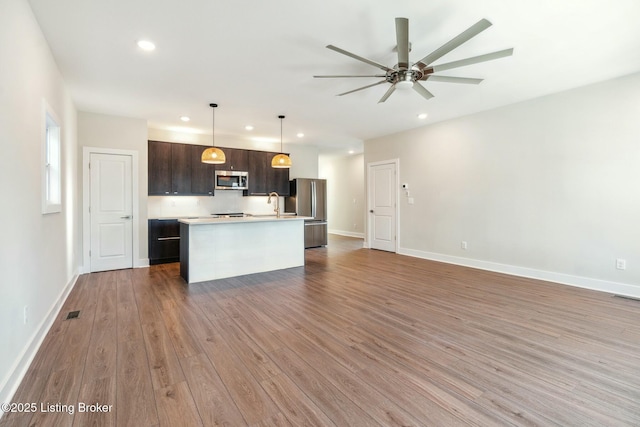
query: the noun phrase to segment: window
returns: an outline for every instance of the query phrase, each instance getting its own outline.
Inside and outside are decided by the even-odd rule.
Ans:
[[[62,193],[61,180],[61,131],[58,119],[45,102],[45,125],[43,155],[43,214],[61,212]]]

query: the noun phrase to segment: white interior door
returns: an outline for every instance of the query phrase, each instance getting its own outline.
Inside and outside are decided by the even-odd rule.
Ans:
[[[394,252],[397,252],[396,222],[397,210],[396,195],[396,162],[373,164],[369,166],[368,180],[369,192],[369,236],[371,248]]]
[[[132,158],[128,155],[90,153],[90,268],[90,272],[129,268],[133,268],[132,197]]]

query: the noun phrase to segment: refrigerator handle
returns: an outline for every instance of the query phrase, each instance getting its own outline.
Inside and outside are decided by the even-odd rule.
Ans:
[[[316,217],[316,183],[315,181],[311,181],[311,185],[312,199],[311,201],[312,205],[312,209],[311,213],[313,218],[315,219]]]

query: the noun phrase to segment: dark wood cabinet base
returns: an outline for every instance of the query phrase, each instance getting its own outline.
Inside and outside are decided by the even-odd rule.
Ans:
[[[148,220],[149,228],[149,264],[153,265],[174,262],[180,261],[180,237],[179,224],[177,219],[162,220],[156,219]]]

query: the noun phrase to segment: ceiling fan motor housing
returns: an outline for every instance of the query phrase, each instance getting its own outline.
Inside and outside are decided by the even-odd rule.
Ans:
[[[396,84],[404,82],[412,83],[422,79],[423,75],[422,71],[415,67],[411,69],[394,69],[387,72],[386,79],[389,83]]]

